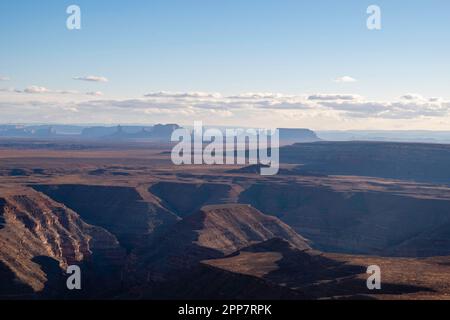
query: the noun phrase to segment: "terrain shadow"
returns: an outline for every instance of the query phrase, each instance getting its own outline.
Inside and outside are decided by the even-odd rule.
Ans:
[[[196,212],[205,205],[210,204],[218,204],[226,202],[231,189],[230,185],[214,183],[188,183],[166,182],[159,182],[150,187],[148,191],[161,199],[165,207],[181,217],[185,217]]]
[[[116,236],[122,246],[128,250],[130,250],[140,243],[148,234],[151,220],[154,208],[150,208],[149,204],[145,202],[136,190],[130,187],[66,184],[62,185],[34,185],[32,186],[36,191],[41,192],[54,200],[67,206],[80,215],[83,220],[89,224],[102,227]]]
[[[317,255],[311,255],[307,251],[299,253],[297,249],[295,254],[291,254],[285,251],[281,260],[277,261],[278,269],[268,273],[263,278],[270,281],[284,284],[291,288],[298,288],[303,292],[317,298],[347,296],[375,295],[379,294],[388,295],[394,295],[407,294],[421,292],[434,292],[434,290],[426,287],[382,282],[381,290],[373,290],[367,289],[366,277],[358,277],[358,275],[366,274],[366,266],[356,265],[331,259],[321,254]]]
[[[6,204],[6,201],[4,199],[0,199],[0,230],[4,228],[5,224],[4,212],[4,208]]]
[[[66,285],[66,280],[63,273],[63,270],[61,269],[58,261],[50,257],[46,256],[37,256],[33,258],[32,257],[32,261],[39,265],[42,270],[46,275],[47,280],[45,283],[44,291],[40,292],[40,296],[45,299],[52,299],[61,298],[63,291],[67,290]]]
[[[0,261],[0,299],[19,299],[30,298],[33,296],[34,292],[32,288],[20,282],[17,278],[13,271],[10,270],[4,263]]]

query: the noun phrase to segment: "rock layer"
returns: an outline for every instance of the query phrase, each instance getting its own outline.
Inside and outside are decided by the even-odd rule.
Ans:
[[[29,286],[35,291],[42,291],[49,279],[47,275],[38,261],[37,257],[49,257],[55,261],[63,271],[69,265],[75,264],[79,265],[97,259],[103,260],[105,264],[112,266],[121,266],[124,262],[124,253],[115,237],[102,228],[89,225],[81,220],[79,216],[73,211],[43,195],[30,189],[25,189],[15,194],[8,194],[1,199],[4,227],[0,231],[0,261],[5,269],[9,269],[19,281]]]

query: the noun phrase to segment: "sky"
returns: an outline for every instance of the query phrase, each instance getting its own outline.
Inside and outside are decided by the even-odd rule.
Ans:
[[[319,130],[374,129],[411,129],[448,130],[450,122],[450,2],[446,0],[343,0],[107,0],[6,0],[0,2],[0,123],[146,123],[169,123],[192,124],[195,120],[214,125],[273,127],[306,127]],[[78,5],[81,10],[81,30],[69,30],[66,26],[68,5]],[[381,30],[368,30],[366,23],[369,16],[366,11],[369,5],[377,5],[381,10]]]

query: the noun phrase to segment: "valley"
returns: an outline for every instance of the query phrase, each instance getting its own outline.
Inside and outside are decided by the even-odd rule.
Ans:
[[[17,145],[3,145],[0,150],[0,297],[8,299],[24,298],[189,299],[450,299],[450,186],[444,181],[448,170],[438,178],[421,179],[420,172],[425,167],[431,170],[421,153],[427,147],[413,144],[401,147],[396,159],[395,144],[382,145],[380,150],[390,149],[390,157],[380,155],[380,165],[398,169],[380,174],[372,169],[342,167],[343,156],[325,159],[336,164],[333,170],[307,167],[304,162],[325,151],[323,142],[282,147],[280,174],[273,176],[262,176],[250,169],[230,165],[204,166],[175,166],[170,162],[169,145],[148,143],[105,143],[83,142],[70,149],[67,144],[23,141]],[[65,268],[72,264],[80,265],[83,272],[83,291],[70,293],[65,287]],[[367,266],[377,264],[382,270],[382,290],[371,291],[366,288]],[[428,155],[434,170],[444,170],[445,152],[436,157],[432,150]],[[363,158],[368,147],[355,143],[351,152]],[[408,163],[414,163],[412,176],[418,179],[404,179],[403,172]],[[311,149],[307,157],[293,149]],[[329,152],[335,152],[336,146],[331,144]]]

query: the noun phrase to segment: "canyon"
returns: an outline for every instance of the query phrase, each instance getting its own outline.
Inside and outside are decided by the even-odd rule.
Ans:
[[[0,299],[75,299],[79,298],[124,299],[448,299],[450,295],[450,187],[445,179],[449,171],[442,165],[447,161],[448,147],[439,145],[350,143],[344,145],[319,142],[292,145],[280,148],[281,162],[280,173],[275,176],[262,176],[251,166],[175,166],[171,163],[168,145],[145,143],[116,144],[92,142],[75,143],[23,141],[17,144],[9,142],[0,148]],[[83,275],[83,291],[68,291],[65,285],[67,265],[80,265]],[[382,290],[371,291],[366,288],[367,267],[374,264],[382,268]],[[379,161],[377,168],[366,162],[374,153]],[[343,165],[350,157],[355,163]]]

